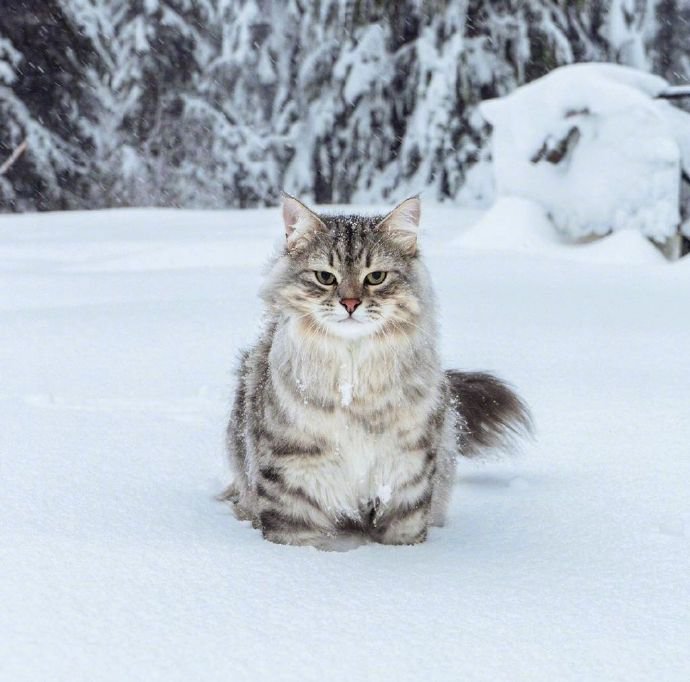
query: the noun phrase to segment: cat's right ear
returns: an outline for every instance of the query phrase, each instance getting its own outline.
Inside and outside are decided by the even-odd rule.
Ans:
[[[305,205],[294,197],[283,192],[282,195],[282,210],[284,226],[288,247],[291,248],[305,237],[314,232],[328,229],[319,217]]]

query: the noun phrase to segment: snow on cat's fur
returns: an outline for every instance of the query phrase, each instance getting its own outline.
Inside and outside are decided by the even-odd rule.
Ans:
[[[442,371],[438,357],[434,299],[430,278],[416,247],[421,205],[417,196],[404,201],[386,216],[317,215],[293,197],[284,196],[285,248],[273,263],[262,291],[269,321],[257,344],[243,356],[234,408],[228,428],[228,442],[235,478],[223,497],[232,503],[238,518],[249,519],[272,542],[334,548],[368,540],[389,544],[415,544],[425,540],[429,524],[442,525],[458,452],[470,455],[520,428],[529,428],[529,417],[522,403],[505,385],[489,375]]]

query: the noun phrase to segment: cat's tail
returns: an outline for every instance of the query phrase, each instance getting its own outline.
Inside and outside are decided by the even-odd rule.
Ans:
[[[505,450],[513,448],[520,438],[533,435],[533,422],[529,409],[524,401],[506,384],[490,374],[481,372],[462,372],[455,370],[447,370],[446,375],[449,383],[452,403],[458,414],[459,449],[462,456],[474,457],[496,448]]]

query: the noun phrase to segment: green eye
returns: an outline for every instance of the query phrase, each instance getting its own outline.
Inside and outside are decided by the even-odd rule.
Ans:
[[[323,285],[330,286],[336,283],[336,277],[331,272],[325,271],[315,271],[315,275],[318,282]]]
[[[383,271],[375,271],[368,274],[365,278],[365,284],[372,285],[378,285],[382,283],[386,279],[387,273]]]

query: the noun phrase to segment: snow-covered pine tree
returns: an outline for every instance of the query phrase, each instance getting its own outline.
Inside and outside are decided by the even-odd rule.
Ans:
[[[272,203],[282,188],[323,201],[389,201],[424,188],[430,198],[478,202],[490,194],[486,124],[476,113],[479,100],[504,94],[566,62],[608,59],[648,66],[677,82],[686,81],[690,70],[686,49],[690,8],[679,0],[398,0],[6,0],[0,18],[0,163],[24,137],[31,137],[29,148],[2,182],[6,209],[146,204],[182,206],[245,206]]]
[[[289,83],[289,74],[284,69],[287,56],[276,51],[269,38],[280,24],[276,15],[283,11],[279,3],[271,14],[269,3],[252,0],[217,0],[208,10],[207,50],[199,57],[203,59],[194,79],[194,88],[182,94],[180,116],[185,139],[181,141],[185,149],[180,168],[180,195],[187,205],[217,206],[219,201],[236,206],[248,206],[273,202],[276,198],[287,153],[284,136],[281,132],[276,111],[281,96],[278,91]],[[186,183],[185,177],[194,177],[193,187]]]
[[[4,176],[9,171],[14,152],[25,140],[25,133],[20,124],[23,108],[11,88],[17,79],[16,69],[21,61],[22,57],[7,38],[0,38],[0,163],[4,169],[0,176],[0,205],[10,205],[16,198],[16,194],[13,184]]]
[[[297,54],[295,139],[300,140],[286,175],[286,184],[321,201],[379,200],[395,198],[428,187],[434,198],[478,198],[486,193],[486,177],[472,177],[472,166],[485,155],[483,144],[487,133],[475,111],[479,100],[503,94],[526,80],[539,76],[559,64],[603,56],[597,37],[589,38],[588,31],[598,31],[601,21],[593,2],[572,8],[547,0],[519,0],[451,2],[436,0],[402,0],[396,3],[370,2],[333,2],[298,4],[298,44],[310,48]]]
[[[70,23],[56,0],[5,0],[0,17],[0,159],[4,159],[25,139],[26,151],[5,174],[0,184],[0,207],[10,210],[64,208],[83,204],[84,157],[89,142],[80,138],[76,123],[84,97],[81,80],[81,73],[85,63],[85,43]]]
[[[185,96],[193,91],[195,78],[211,53],[206,31],[213,6],[209,3],[187,0],[68,0],[72,15],[92,41],[99,62],[85,74],[99,112],[98,123],[84,122],[96,148],[91,164],[92,175],[100,180],[99,192],[94,201],[107,205],[189,205],[189,197],[180,192],[181,187],[192,188],[197,184],[193,174],[183,167],[189,147],[188,132],[180,118]]]

